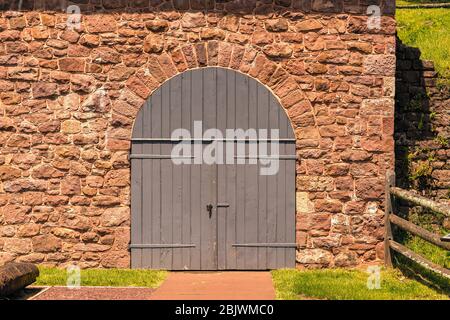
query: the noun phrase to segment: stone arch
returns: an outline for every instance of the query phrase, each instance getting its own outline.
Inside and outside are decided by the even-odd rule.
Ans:
[[[292,75],[282,66],[271,60],[263,53],[250,46],[243,46],[239,44],[233,44],[223,41],[214,41],[199,42],[199,43],[184,45],[170,52],[149,55],[149,60],[146,65],[138,69],[126,82],[126,87],[141,99],[141,107],[147,98],[166,81],[188,70],[205,67],[218,67],[230,69],[251,77],[269,89],[278,100],[289,118],[297,138],[318,134],[313,109],[310,101]]]

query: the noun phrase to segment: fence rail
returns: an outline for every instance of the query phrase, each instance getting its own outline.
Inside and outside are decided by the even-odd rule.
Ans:
[[[396,215],[394,211],[394,203],[393,198],[398,198],[406,201],[412,204],[423,207],[446,216],[450,216],[450,206],[442,204],[418,195],[410,191],[395,187],[395,176],[393,172],[388,172],[386,178],[386,187],[385,192],[386,196],[385,215],[385,265],[390,267],[392,266],[391,249],[401,254],[425,268],[434,272],[446,278],[450,279],[450,270],[436,264],[407,248],[399,243],[394,241],[392,231],[392,224],[441,248],[446,250],[450,250],[450,235],[442,237],[410,222]]]

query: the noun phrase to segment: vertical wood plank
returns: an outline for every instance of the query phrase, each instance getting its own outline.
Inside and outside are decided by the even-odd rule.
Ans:
[[[201,270],[201,243],[202,239],[201,228],[201,214],[206,214],[204,209],[202,208],[201,195],[202,190],[201,183],[202,168],[201,164],[191,164],[191,224],[192,240],[196,247],[191,250],[191,268],[195,270]],[[202,121],[202,98],[203,92],[202,73],[195,69],[191,74],[192,77],[191,82],[191,113],[192,117],[191,132],[194,133],[194,121]]]
[[[245,243],[258,243],[258,218],[259,212],[258,203],[258,185],[257,187],[259,173],[258,170],[258,165],[253,163],[253,161],[259,162],[257,160],[249,159],[245,165],[245,211]],[[260,84],[255,81],[249,81],[248,86],[248,122],[246,127],[250,130],[256,130],[258,122],[257,115],[258,102],[257,97],[257,88]],[[257,269],[258,265],[258,249],[255,247],[250,247],[245,249],[245,269]],[[249,157],[254,157],[259,155],[250,153],[254,146],[258,144],[254,142],[249,142],[247,153]]]
[[[151,209],[152,203],[152,196],[151,192],[152,188],[152,165],[151,160],[144,159],[141,160],[142,164],[142,206],[141,210],[142,214],[142,226],[141,230],[142,234],[142,243],[144,244],[151,243],[152,239],[152,234],[151,230],[152,226],[152,213]],[[151,135],[151,100],[146,103],[142,109],[142,126],[143,136],[147,137]],[[147,249],[142,249],[142,268],[152,268],[152,251]],[[151,155],[153,146],[147,143],[141,143],[142,153]]]
[[[285,223],[286,241],[288,243],[296,243],[296,204],[295,189],[296,185],[295,180],[296,160],[285,160],[286,165],[284,175],[285,173],[286,188],[285,192],[286,212],[286,225]],[[296,248],[286,248],[285,259],[284,266],[288,268],[295,268],[296,260]],[[290,142],[286,144],[286,154],[291,155],[296,155],[296,146],[295,142]]]
[[[150,160],[152,169],[152,179],[151,183],[152,187],[151,192],[151,198],[153,199],[151,209],[152,224],[151,228],[152,232],[152,244],[158,244],[162,242],[161,235],[161,226],[162,222],[161,219],[162,215],[161,200],[161,164],[163,160],[155,159],[154,160]],[[151,97],[151,111],[152,115],[151,120],[151,137],[162,137],[162,93],[159,88]],[[149,249],[152,255],[152,268],[157,269],[161,269],[161,249],[160,248]],[[161,154],[161,144],[155,142],[152,146],[152,152],[155,154]]]
[[[165,244],[169,244],[173,243],[173,235],[172,231],[173,225],[173,177],[172,173],[173,169],[173,165],[171,159],[163,159],[161,162],[161,243]],[[170,85],[161,86],[162,94],[162,137],[170,137],[170,119],[171,115],[170,102]],[[161,251],[161,268],[166,269],[172,269],[172,259],[173,249],[169,248],[163,248]],[[171,153],[171,144],[167,143],[161,143],[161,153],[167,155]]]
[[[229,206],[227,210],[226,223],[226,269],[237,269],[237,248],[232,246],[237,240],[236,220],[237,216],[237,192],[236,183],[237,167],[233,158],[233,163],[226,165],[226,186],[227,202]],[[236,128],[236,72],[227,71],[226,88],[227,101],[226,128],[228,129],[232,129]],[[236,152],[236,144],[231,142],[232,149]]]
[[[187,244],[193,243],[191,232],[191,194],[198,191],[190,189],[191,183],[191,165],[187,165],[182,165],[182,183],[183,187],[182,192],[182,243]],[[191,73],[183,73],[182,76],[182,127],[186,129],[190,130],[191,126]],[[188,248],[182,248],[182,267],[184,270],[191,269],[191,251],[194,249]]]
[[[245,243],[246,239],[246,226],[245,215],[246,204],[245,206],[246,198],[246,165],[238,163],[236,167],[236,186],[237,196],[236,201],[237,205],[236,209],[237,218],[236,216],[237,243]],[[236,74],[236,129],[246,129],[248,126],[249,116],[248,112],[249,96],[248,88],[249,84],[249,78],[244,76],[241,74]],[[248,248],[242,247],[237,247],[237,269],[245,269],[246,265],[246,254]],[[239,156],[245,156],[243,155],[236,154]],[[238,146],[241,143],[237,143]]]
[[[286,160],[279,160],[279,170],[277,176],[277,223],[277,236],[276,238],[278,243],[286,243],[286,181],[285,177],[286,167]],[[279,137],[287,137],[287,124],[284,118],[283,110],[279,107],[275,97],[271,96],[271,103],[273,107],[278,109],[279,125]],[[277,248],[277,268],[281,268],[285,267],[286,255],[286,248]],[[279,143],[279,149],[280,155],[286,155],[286,145],[283,143]]]
[[[221,131],[225,136],[227,124],[227,70],[219,68],[221,69],[217,69],[217,97],[216,101],[217,109],[217,129]],[[220,208],[218,207],[216,212],[217,214],[217,261],[218,269],[222,270],[226,269],[227,239],[226,229],[227,217],[229,213],[229,208]],[[217,165],[217,203],[228,203],[227,182],[227,171],[228,167],[225,163],[225,150],[224,153],[223,163]],[[223,148],[225,148],[226,144],[223,144]]]
[[[202,268],[209,270],[213,270],[217,269],[217,211],[216,207],[217,201],[217,165],[204,163],[202,166],[203,176],[202,174],[203,207],[205,211],[202,215]],[[203,112],[204,130],[215,129],[217,126],[217,74],[215,68],[207,68],[201,70],[203,77]],[[205,209],[208,205],[212,205],[213,207],[211,216]]]
[[[141,186],[142,179],[142,160],[133,158],[131,166],[132,167],[131,174],[131,191],[132,195],[131,204],[131,244],[142,244],[142,184]],[[142,268],[142,249],[134,248],[131,251],[131,268]],[[133,131],[133,135],[136,137],[142,137],[143,133],[143,122],[142,109],[138,115]],[[133,142],[131,152],[135,154],[142,153],[142,145]]]
[[[258,239],[258,243],[267,243],[268,226],[267,221],[268,217],[267,204],[268,195],[267,188],[267,175],[260,175],[258,171]],[[269,91],[265,88],[261,86],[258,86],[258,129],[263,129],[267,130],[269,127]],[[258,269],[268,269],[267,258],[267,248],[262,247],[257,249],[258,251]],[[262,167],[259,164],[259,169]]]
[[[182,170],[181,165],[174,164],[170,159],[172,170],[172,210],[173,214],[172,229],[172,240],[174,244],[178,244],[182,242],[182,192],[183,194]],[[170,93],[170,137],[173,131],[182,128],[182,83],[181,76],[176,76],[171,80]],[[182,257],[182,248],[174,248],[172,254],[172,262],[174,270],[183,270]],[[171,151],[174,144],[171,144],[170,151]]]
[[[278,221],[277,217],[278,209],[278,182],[277,175],[268,175],[267,178],[267,226],[268,224],[267,233],[267,241],[270,243],[276,243],[278,239],[277,238],[277,233]],[[277,107],[276,109],[271,96],[268,97],[269,109],[269,128],[279,128],[279,111]],[[277,268],[277,249],[272,247],[267,249],[267,263],[269,269],[273,269]]]

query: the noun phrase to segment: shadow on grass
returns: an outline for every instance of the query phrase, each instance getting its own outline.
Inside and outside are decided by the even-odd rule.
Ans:
[[[404,275],[417,281],[430,288],[435,290],[440,293],[450,297],[450,280],[443,277],[435,273],[428,270],[415,262],[410,260],[400,254],[394,253],[394,266],[400,270]]]

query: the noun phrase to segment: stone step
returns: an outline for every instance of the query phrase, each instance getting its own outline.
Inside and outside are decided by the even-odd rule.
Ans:
[[[39,276],[39,271],[37,267],[33,264],[27,263],[9,263],[5,265],[0,267],[0,296],[7,296],[12,294],[18,291],[35,282],[36,278]]]

